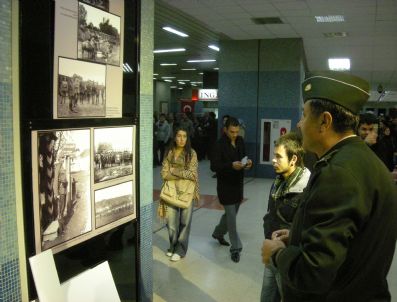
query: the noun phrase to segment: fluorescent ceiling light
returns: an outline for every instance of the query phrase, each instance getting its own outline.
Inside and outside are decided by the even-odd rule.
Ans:
[[[185,68],[180,70],[184,71],[194,71],[197,69],[195,68]]]
[[[322,23],[327,22],[327,23],[332,22],[344,22],[344,16],[340,15],[329,15],[327,16],[315,16],[315,18],[318,23]]]
[[[172,80],[165,79],[164,81],[167,82],[172,82]]]
[[[167,31],[175,34],[182,37],[188,37],[188,35],[182,32],[170,27],[163,27],[163,29]]]
[[[200,74],[199,72],[199,75],[203,75],[202,71]]]
[[[170,76],[163,76],[162,79],[173,79],[176,77]]]
[[[192,84],[190,85],[196,87],[198,85],[194,84]]]
[[[182,90],[184,89],[181,87],[177,89]]]
[[[215,70],[219,70],[219,68],[217,66],[216,68],[212,68]]]
[[[152,75],[157,76],[160,74],[155,73]]]
[[[162,63],[159,65],[164,66],[175,66],[178,64],[174,63]]]
[[[185,80],[181,79],[177,81],[184,82],[190,82],[190,80]]]
[[[209,45],[208,47],[214,50],[219,52],[220,50],[220,48],[214,45]]]
[[[170,86],[171,89],[173,89],[177,88],[177,86]]]
[[[330,70],[350,70],[350,59],[346,58],[330,58],[329,60],[328,58],[328,63]]]
[[[194,81],[190,83],[198,84],[202,84],[204,82]]]
[[[178,84],[185,85],[185,82],[179,82],[178,80]]]
[[[132,73],[133,71],[131,67],[130,67],[128,63],[123,63],[123,68],[122,66],[123,70],[123,71],[127,72],[128,74],[128,72]]]
[[[153,78],[153,80],[157,80],[157,78]]]
[[[199,63],[210,62],[214,62],[217,60],[213,59],[204,59],[202,60],[189,60],[186,62],[191,63]]]
[[[177,52],[183,52],[187,50],[184,48],[175,48],[173,49],[159,49],[152,51],[155,53],[162,53]]]

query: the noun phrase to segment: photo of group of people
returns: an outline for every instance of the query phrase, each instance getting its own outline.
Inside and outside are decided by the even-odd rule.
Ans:
[[[33,182],[35,220],[36,248],[38,252],[52,248],[56,252],[92,237],[102,232],[101,228],[107,226],[111,227],[135,218],[134,171],[133,155],[134,135],[134,126],[122,127],[32,131],[32,158],[34,177]],[[110,163],[96,160],[98,155],[114,154],[117,161]],[[120,137],[116,133],[122,133],[122,142],[114,138]],[[103,176],[96,179],[92,175],[108,175],[108,177]]]
[[[59,56],[58,95],[58,117],[104,117],[106,110],[106,67],[101,64],[97,64],[60,57]]]

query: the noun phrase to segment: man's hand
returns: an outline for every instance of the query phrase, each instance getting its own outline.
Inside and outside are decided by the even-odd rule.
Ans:
[[[287,245],[288,244],[289,236],[289,230],[287,229],[279,229],[281,230],[274,231],[272,234],[272,240],[279,240],[283,241],[283,243]]]
[[[252,167],[253,163],[251,159],[249,159],[248,158],[247,163],[245,167],[245,169],[250,169]]]
[[[238,170],[240,170],[244,168],[243,163],[242,165],[241,161],[236,161],[232,163],[232,165],[233,169]]]
[[[280,249],[284,248],[287,246],[280,240],[273,240],[265,239],[264,243],[263,241],[262,252],[262,262],[266,265],[268,265],[270,262],[271,256],[275,253]]]

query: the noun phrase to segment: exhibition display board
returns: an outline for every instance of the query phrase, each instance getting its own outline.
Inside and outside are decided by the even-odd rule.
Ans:
[[[22,171],[26,251],[27,258],[50,249],[53,253],[60,281],[64,282],[103,261],[108,261],[121,301],[136,301],[138,296],[139,224],[139,174],[138,164],[139,152],[137,146],[139,123],[137,115],[139,87],[139,0],[45,0],[41,1],[21,1],[20,6],[20,86]],[[28,276],[29,300],[37,298],[30,270]]]

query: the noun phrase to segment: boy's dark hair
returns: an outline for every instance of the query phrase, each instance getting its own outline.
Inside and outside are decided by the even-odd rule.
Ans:
[[[229,117],[226,122],[225,125],[226,129],[227,128],[231,126],[235,127],[240,126],[240,124],[238,120],[234,117]]]
[[[285,148],[288,158],[289,162],[292,158],[295,154],[297,158],[296,165],[296,166],[303,167],[304,165],[303,161],[304,153],[305,153],[302,144],[302,140],[301,136],[294,132],[290,132],[283,135],[277,139],[275,143],[275,147],[281,146],[281,144]]]
[[[369,124],[367,125],[376,124],[378,123],[378,119],[377,118],[374,114],[366,112],[368,113],[359,114],[359,121],[358,126],[360,126],[362,124]]]

